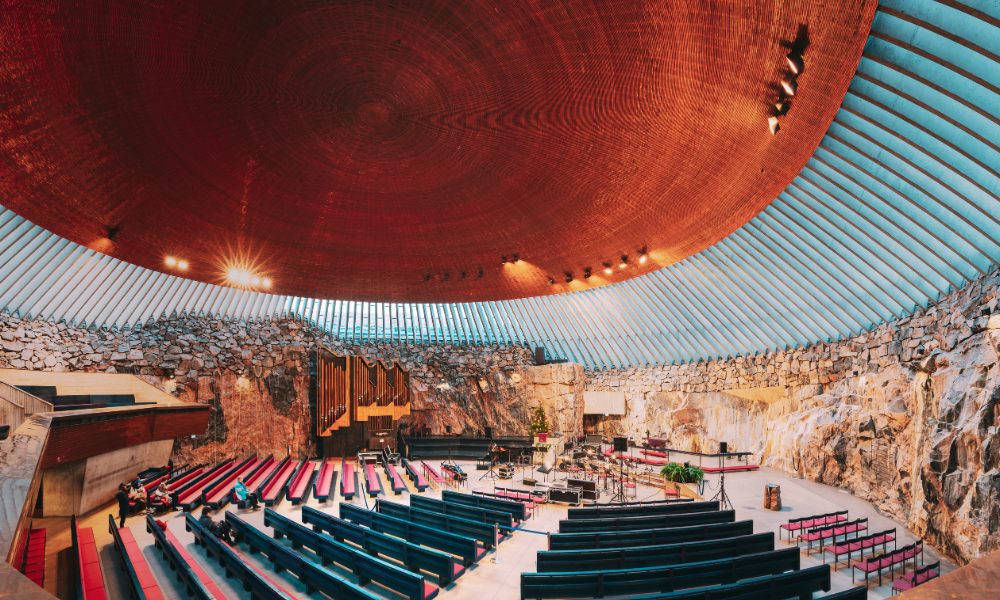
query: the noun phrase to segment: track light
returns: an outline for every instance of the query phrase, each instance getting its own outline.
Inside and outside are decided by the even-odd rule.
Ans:
[[[795,77],[789,76],[781,81],[781,85],[783,89],[788,96],[794,96],[796,92],[797,88],[797,83]]]
[[[626,254],[621,257],[621,261],[618,268],[622,269],[626,268],[628,265],[628,258]]]
[[[775,116],[773,116],[768,119],[769,128],[772,135],[776,135],[776,134],[780,129],[778,118]]]
[[[590,278],[592,273],[591,268],[590,269],[589,267],[584,269],[584,276],[585,280]]]
[[[113,242],[117,242],[118,240],[119,227],[115,226],[108,229],[107,238]]]
[[[548,282],[550,285],[554,285],[555,281],[553,277],[549,276],[551,277],[548,277]]]
[[[569,283],[573,281],[573,277],[572,273],[566,271],[565,275],[565,279],[566,283]]]
[[[515,253],[512,256],[512,262],[516,264],[517,263],[519,262],[519,254]]]
[[[644,248],[640,251],[639,264],[643,264],[647,261],[648,257],[648,251]]]
[[[790,109],[790,102],[783,100],[775,103],[775,108],[778,114],[779,115],[783,115],[787,114]]]
[[[796,74],[800,74],[804,69],[804,62],[802,56],[796,52],[792,52],[788,54],[787,53],[786,58],[790,68]]]
[[[502,256],[501,257],[500,264],[503,265],[507,263],[507,257],[508,256],[504,255]]]
[[[608,263],[604,263],[603,268],[604,266],[604,272],[609,275],[613,273],[613,269],[612,269],[610,264]]]

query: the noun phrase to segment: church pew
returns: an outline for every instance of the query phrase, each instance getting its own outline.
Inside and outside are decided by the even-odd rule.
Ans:
[[[800,554],[794,547],[779,550],[725,559],[649,568],[630,568],[617,570],[553,573],[521,573],[521,597],[527,599],[566,598],[600,598],[608,596],[654,593],[682,589],[734,583],[743,579],[800,570]]]
[[[580,520],[559,520],[559,533],[577,533],[605,531],[623,531],[688,526],[722,523],[730,523],[735,521],[735,510],[673,514],[645,517],[632,517]]]
[[[367,510],[341,501],[339,507],[341,519],[364,526],[374,531],[394,536],[415,544],[442,551],[460,557],[466,567],[471,566],[487,553],[478,543],[476,539],[444,531],[437,527],[416,524],[390,516]],[[311,524],[318,530],[332,531],[336,526],[335,517],[309,507],[303,507],[302,516],[303,523]]]
[[[382,493],[382,487],[376,471],[374,463],[368,463],[363,465],[363,470],[365,481],[366,491],[372,499]]]
[[[223,477],[212,484],[212,486],[204,489],[202,500],[203,505],[215,510],[223,507],[229,500],[231,491],[234,489],[237,478],[253,471],[259,462],[258,456],[253,455],[228,471]]]
[[[346,458],[342,458],[341,481],[341,496],[347,499],[352,499],[356,492],[358,480],[357,479],[357,474],[354,470],[354,465],[346,463]]]
[[[552,534],[548,536],[548,550],[573,550],[607,548],[618,548],[682,543],[691,541],[714,540],[753,534],[753,522],[748,520],[740,522],[669,528],[623,531],[594,532],[577,534]]]
[[[222,598],[226,598],[207,574],[194,560],[183,546],[169,530],[162,530],[152,515],[147,515],[146,522],[146,530],[153,535],[156,548],[160,549],[180,582],[184,584],[187,595],[193,596],[198,600],[210,600]]]
[[[280,502],[288,486],[288,482],[293,479],[296,473],[308,463],[308,459],[304,459],[302,462],[296,463],[294,461],[288,460],[277,470],[273,473],[267,484],[263,487],[262,492],[259,496],[260,501],[266,506],[274,506]]]
[[[774,535],[772,531],[758,534],[725,539],[629,548],[559,551],[539,551],[536,555],[537,572],[562,572],[612,570],[627,568],[645,568],[729,558],[774,550]]]
[[[429,487],[429,483],[410,461],[406,459],[402,459],[402,463],[408,476],[416,489],[417,489],[418,493],[422,493]]]
[[[716,511],[720,510],[719,502],[714,501],[677,503],[676,502],[625,506],[600,506],[568,509],[568,520],[580,520],[608,518],[652,516],[670,514]]]
[[[442,500],[446,502],[462,504],[482,509],[507,513],[511,515],[512,520],[519,522],[528,518],[529,514],[524,503],[520,502],[471,495],[445,489],[442,493]]]
[[[174,505],[181,508],[186,511],[190,511],[196,508],[202,502],[202,491],[210,485],[232,467],[233,462],[230,458],[219,463],[210,470],[189,481],[174,493]]]
[[[71,536],[77,553],[76,562],[78,581],[79,600],[104,600],[107,596],[103,573],[100,566],[99,556],[92,527],[80,528],[74,515],[71,519]],[[32,575],[31,570],[26,570],[25,575],[42,588],[43,581],[39,575]],[[41,562],[44,566],[44,552]],[[109,516],[113,524],[113,516]]]
[[[407,487],[393,465],[387,463],[383,466],[390,484],[390,486],[395,495],[399,495],[404,491],[408,491]]]
[[[130,590],[133,600],[163,600],[163,595],[156,580],[153,575],[140,548],[134,538],[129,528],[118,528],[113,515],[109,515],[109,530],[112,534],[114,545],[119,554],[122,565],[122,570],[126,572]]]
[[[389,502],[381,499],[376,502],[376,511],[391,516],[410,522],[427,526],[441,528],[448,532],[470,537],[483,542],[487,549],[491,549],[498,534],[493,524],[471,521],[442,514],[415,509],[414,507]],[[499,538],[502,542],[506,537],[499,531]],[[411,496],[411,502],[419,497]]]
[[[310,486],[315,470],[316,466],[307,459],[299,469],[295,476],[288,485],[287,496],[290,501],[294,505],[307,501]]]
[[[515,523],[513,518],[509,512],[458,504],[450,500],[440,500],[418,496],[410,498],[410,506],[418,510],[443,514],[453,517],[492,525],[496,524],[502,527],[513,528]],[[446,489],[442,494],[449,493]],[[455,495],[459,492],[450,492]]]
[[[280,463],[275,461],[272,454],[262,461],[259,461],[253,469],[247,472],[247,474],[244,478],[244,484],[248,491],[257,494],[258,499],[260,498],[259,489],[277,469]],[[234,503],[240,508],[246,508],[246,500],[240,500],[236,498],[235,490],[230,491],[230,502]]]
[[[320,533],[313,532],[304,527],[300,529],[289,528],[287,532],[291,540],[310,548],[321,558],[321,564],[325,566],[335,562],[351,570],[359,579],[359,585],[363,586],[372,581],[406,596],[412,600],[430,600],[438,594],[438,588],[426,581],[424,577],[378,559]],[[268,555],[277,570],[296,568],[296,563],[287,556],[290,551],[279,542],[270,538],[232,513],[226,512],[226,520],[237,534],[237,539],[246,542],[252,551],[261,551]],[[272,512],[272,519],[278,515]]]
[[[463,566],[456,563],[450,555],[417,545],[331,516],[330,536],[335,540],[342,543],[347,541],[357,545],[373,556],[385,555],[402,563],[415,572],[421,569],[439,576],[439,587],[444,587],[464,573]],[[276,513],[270,509],[265,509],[264,524],[274,530],[274,537],[288,536],[294,547],[312,542],[316,532],[303,525]]]
[[[319,502],[327,502],[333,492],[336,481],[337,472],[335,468],[334,463],[324,460],[315,481],[314,486],[313,495]]]

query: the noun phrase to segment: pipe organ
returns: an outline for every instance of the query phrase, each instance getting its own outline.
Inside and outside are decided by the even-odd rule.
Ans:
[[[388,366],[376,359],[371,365],[360,356],[338,356],[324,347],[317,351],[316,397],[317,401],[317,430],[320,436],[331,436],[333,431],[361,422],[369,423],[371,430],[386,430],[385,424],[398,421],[401,416],[410,414],[410,373],[394,361]]]

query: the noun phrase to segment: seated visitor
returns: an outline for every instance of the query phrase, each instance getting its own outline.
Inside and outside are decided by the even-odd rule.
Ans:
[[[164,507],[164,509],[169,508],[172,498],[165,482],[161,482],[152,495],[150,499],[150,505],[158,505]]]
[[[223,520],[217,522],[212,520],[209,508],[205,507],[202,512],[199,522],[211,533],[228,545],[233,546],[236,544],[231,536],[231,527]]]
[[[245,507],[251,510],[258,510],[258,500],[256,494],[249,491],[244,482],[243,478],[239,477],[234,488],[235,495],[238,501],[245,502]]]
[[[145,511],[147,507],[147,501],[145,489],[140,485],[137,489],[134,485],[129,493],[129,499],[135,503],[135,510],[137,514]]]

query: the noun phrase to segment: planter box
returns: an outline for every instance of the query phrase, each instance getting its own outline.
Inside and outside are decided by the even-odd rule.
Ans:
[[[703,496],[698,493],[699,484],[695,483],[680,483],[669,481],[665,481],[664,484],[665,490],[678,492],[679,497],[686,498],[692,498],[696,500],[703,500]]]

